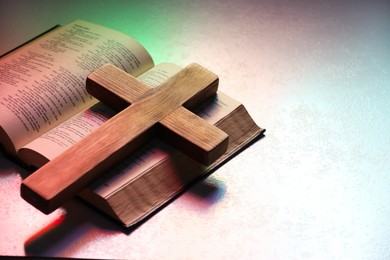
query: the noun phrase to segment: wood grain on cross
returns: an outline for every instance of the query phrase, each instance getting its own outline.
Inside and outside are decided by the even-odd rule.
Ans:
[[[130,75],[111,65],[106,65],[89,75],[87,81],[87,88],[90,93],[107,104],[117,109],[125,109],[106,122],[87,136],[60,155],[39,169],[23,181],[21,188],[21,196],[32,205],[47,214],[58,208],[66,201],[75,196],[84,188],[100,175],[155,136],[160,137],[203,164],[208,165],[212,163],[226,151],[228,144],[228,135],[213,125],[209,124],[188,110],[194,108],[217,91],[219,77],[197,64],[191,64],[179,72],[157,88],[151,89]]]

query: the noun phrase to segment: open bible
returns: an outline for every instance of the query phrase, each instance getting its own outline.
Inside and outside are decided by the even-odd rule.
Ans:
[[[170,63],[165,63],[155,66],[151,57],[145,48],[132,38],[118,32],[84,21],[78,20],[58,28],[44,35],[0,59],[0,141],[5,150],[25,163],[38,168],[57,156],[116,114],[114,110],[106,106],[88,94],[85,87],[86,76],[106,63],[111,63],[134,76],[151,87],[158,86],[180,70],[180,66]],[[229,135],[229,144],[227,152],[210,166],[203,166],[162,141],[154,139],[130,156],[82,191],[79,196],[128,227],[137,223],[166,203],[200,177],[206,174],[225,161],[235,153],[262,134],[264,130],[256,125],[242,104],[219,91],[193,111],[202,118],[218,127]]]

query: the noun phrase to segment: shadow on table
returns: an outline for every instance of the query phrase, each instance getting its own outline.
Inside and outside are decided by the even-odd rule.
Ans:
[[[129,228],[124,227],[110,217],[95,209],[85,202],[77,198],[69,201],[64,205],[65,213],[46,226],[42,228],[26,240],[24,246],[26,255],[31,256],[46,256],[50,257],[68,254],[73,254],[78,251],[83,249],[89,243],[96,243],[101,238],[122,234],[130,235],[135,230],[151,218],[169,203],[165,205],[137,224]],[[205,182],[204,180],[197,183],[195,187],[189,191],[202,207],[210,206],[219,200],[215,198],[220,196],[221,188],[217,186],[216,182]]]
[[[123,233],[123,228],[113,221],[88,205],[80,199],[73,199],[64,204],[65,213],[47,225],[43,227],[26,240],[24,244],[26,255],[43,256],[56,256],[71,252],[76,252],[81,249],[87,244],[103,236],[108,236]]]
[[[0,177],[5,176],[16,173],[20,173],[22,176],[27,176],[31,170],[23,165],[21,165],[21,162],[16,158],[9,155],[4,152],[4,150],[0,144]]]

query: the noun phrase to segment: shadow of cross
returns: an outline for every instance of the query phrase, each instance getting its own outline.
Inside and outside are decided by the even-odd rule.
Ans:
[[[190,64],[157,88],[151,89],[130,75],[111,65],[105,65],[89,75],[87,81],[87,88],[89,92],[99,98],[104,102],[118,109],[130,105],[57,157],[36,171],[22,182],[21,189],[21,196],[28,202],[43,212],[47,214],[58,208],[66,201],[75,196],[102,173],[144,144],[156,135],[167,141],[203,164],[210,165],[227,150],[228,142],[228,135],[218,128],[206,122],[188,110],[194,108],[217,91],[218,85],[218,77],[198,64]]]

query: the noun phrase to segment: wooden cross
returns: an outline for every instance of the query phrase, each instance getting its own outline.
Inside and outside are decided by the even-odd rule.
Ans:
[[[188,110],[194,108],[217,91],[219,77],[197,64],[191,64],[176,74],[157,88],[151,89],[130,75],[112,65],[105,65],[89,75],[87,79],[87,91],[103,102],[117,109],[122,109],[127,107],[56,158],[43,166],[23,181],[21,188],[21,196],[32,205],[47,214],[58,208],[66,201],[75,196],[100,175],[155,136],[163,139],[203,164],[209,165],[222,155],[227,150],[228,142],[228,135],[217,127],[208,123]]]

